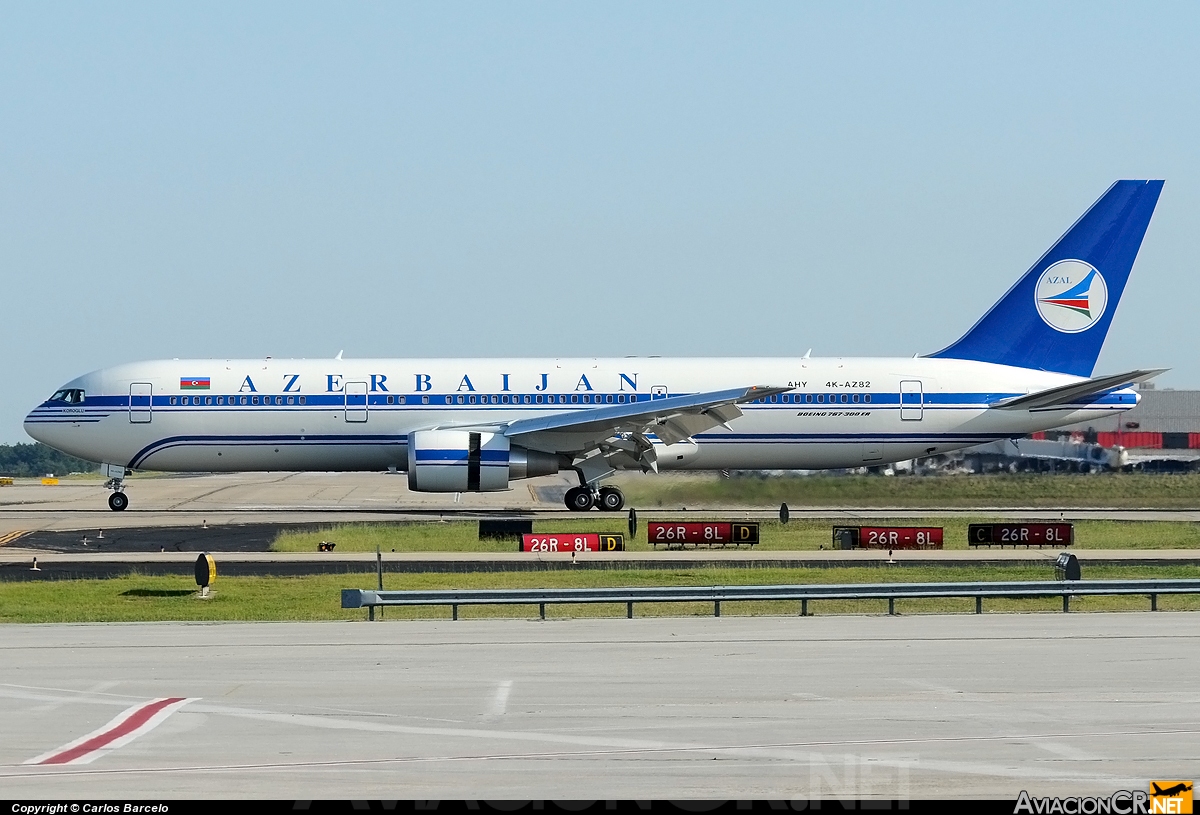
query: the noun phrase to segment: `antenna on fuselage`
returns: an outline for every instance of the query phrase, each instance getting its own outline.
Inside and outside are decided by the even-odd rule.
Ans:
[[[812,347],[806,351],[806,352],[802,357],[802,359],[809,359],[811,355],[812,351]]]
[[[335,360],[342,360],[343,356],[344,350],[339,350],[338,354],[335,356]]]

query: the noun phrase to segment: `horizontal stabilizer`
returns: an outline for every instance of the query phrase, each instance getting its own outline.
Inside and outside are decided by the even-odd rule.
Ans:
[[[1078,382],[1052,388],[1023,396],[1009,398],[992,404],[988,407],[1006,410],[1029,410],[1076,406],[1080,402],[1090,397],[1098,396],[1136,383],[1148,380],[1164,372],[1169,369],[1147,369],[1088,379]]]

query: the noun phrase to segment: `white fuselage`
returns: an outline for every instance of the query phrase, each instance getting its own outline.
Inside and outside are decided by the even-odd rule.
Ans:
[[[1098,420],[1135,406],[1137,393],[1127,388],[1083,404],[1043,411],[989,409],[998,400],[1079,381],[1079,377],[964,360],[921,358],[626,358],[578,359],[169,360],[121,365],[87,374],[64,386],[83,391],[82,402],[48,401],[31,412],[24,425],[32,437],[77,457],[136,469],[174,471],[406,470],[408,433],[435,427],[500,424],[524,418],[749,385],[788,386],[791,392],[741,406],[744,415],[682,443],[659,447],[659,469],[812,469],[868,466],[929,455],[1082,421]]]

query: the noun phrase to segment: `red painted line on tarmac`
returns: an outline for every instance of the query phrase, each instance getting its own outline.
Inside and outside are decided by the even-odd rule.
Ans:
[[[127,709],[99,730],[85,736],[81,739],[25,762],[26,764],[57,765],[72,763],[87,763],[99,756],[99,751],[116,748],[151,730],[167,718],[177,709],[192,700],[184,697],[174,697],[153,700]]]

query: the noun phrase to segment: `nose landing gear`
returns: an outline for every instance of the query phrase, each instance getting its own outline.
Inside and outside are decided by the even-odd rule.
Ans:
[[[108,500],[109,508],[113,511],[122,511],[127,508],[129,501],[123,490],[123,478],[131,472],[121,465],[101,464],[101,472],[108,477],[104,487],[113,491]]]

